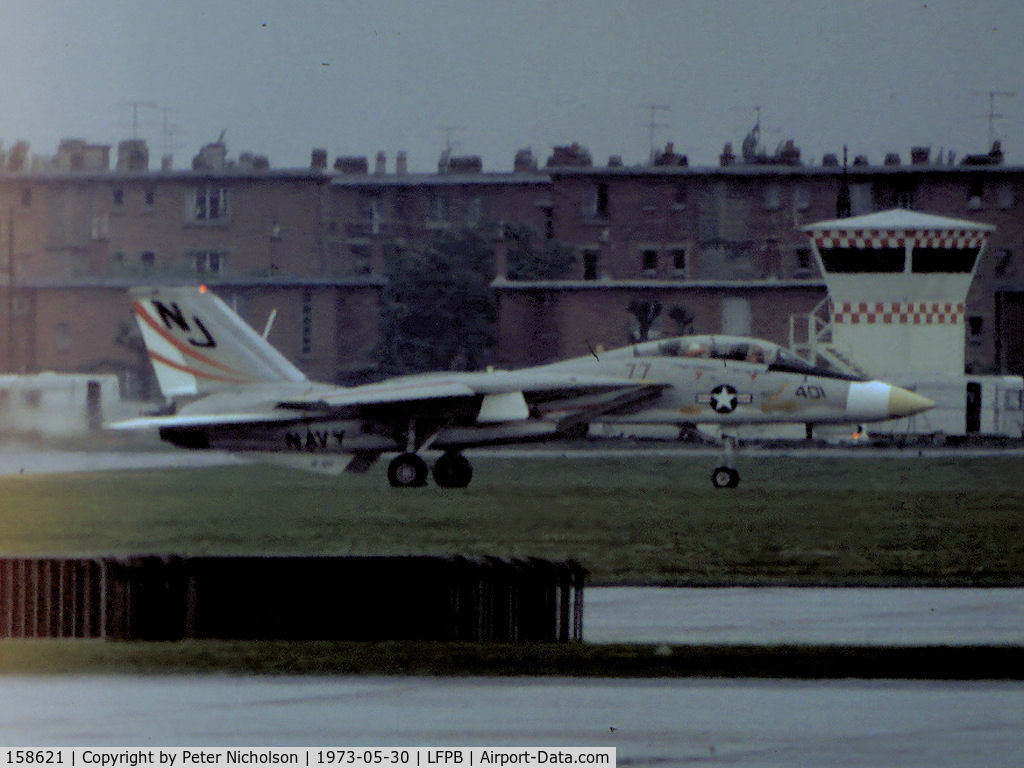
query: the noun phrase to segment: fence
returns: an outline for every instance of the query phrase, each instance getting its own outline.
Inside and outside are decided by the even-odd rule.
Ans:
[[[0,638],[102,638],[112,640],[248,639],[427,640],[506,642],[563,642],[581,641],[584,571],[577,563],[489,558],[395,557],[209,557],[145,556],[120,558],[0,558]]]

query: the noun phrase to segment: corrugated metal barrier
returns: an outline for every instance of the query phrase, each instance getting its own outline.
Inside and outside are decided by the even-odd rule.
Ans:
[[[113,640],[253,639],[424,640],[512,642],[569,642],[582,640],[583,568],[573,562],[451,557],[209,557],[143,556],[120,558],[0,558],[0,638],[101,638]]]

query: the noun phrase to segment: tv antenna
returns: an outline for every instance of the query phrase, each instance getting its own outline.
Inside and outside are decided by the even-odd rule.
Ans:
[[[140,110],[158,110],[159,106],[155,102],[149,101],[131,101],[127,102],[122,102],[121,106],[131,108],[131,139],[136,140],[139,138],[139,129],[142,127],[148,127],[152,125],[152,122],[145,120],[140,120]]]
[[[458,146],[458,142],[453,140],[453,134],[458,131],[462,131],[466,129],[460,126],[446,125],[441,127],[445,134],[445,152],[449,155]]]
[[[158,107],[161,114],[161,134],[163,146],[163,151],[165,156],[173,156],[174,152],[179,146],[175,140],[175,134],[181,127],[177,124],[170,122],[170,118],[171,114],[178,113],[177,109],[166,107]]]
[[[655,144],[655,133],[657,128],[663,127],[667,127],[667,123],[658,123],[656,116],[658,112],[668,112],[672,110],[669,105],[649,103],[642,105],[642,108],[649,110],[650,115],[647,125],[649,136],[649,161],[653,164],[656,155]]]
[[[992,90],[985,91],[976,89],[973,93],[986,94],[989,100],[989,108],[986,116],[988,120],[988,147],[992,147],[996,139],[995,124],[995,120],[1006,118],[1008,115],[996,113],[995,104],[996,98],[1014,98],[1017,92]]]

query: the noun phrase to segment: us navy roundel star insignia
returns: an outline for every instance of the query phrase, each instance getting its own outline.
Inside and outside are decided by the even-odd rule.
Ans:
[[[698,395],[698,402],[709,405],[715,412],[723,415],[732,413],[739,404],[746,404],[752,402],[752,396],[748,394],[739,394],[735,388],[727,384],[722,384],[713,389],[709,394]]]
[[[727,385],[722,385],[711,391],[710,404],[715,411],[719,413],[730,413],[734,411],[737,405],[737,393],[735,389]]]

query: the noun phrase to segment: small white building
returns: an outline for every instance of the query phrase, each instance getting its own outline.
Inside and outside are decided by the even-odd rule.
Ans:
[[[871,426],[871,431],[893,433],[989,434],[1022,437],[1024,379],[1018,376],[965,375],[965,309],[967,293],[993,227],[985,224],[897,209],[862,216],[820,222],[801,227],[809,236],[830,296],[812,316],[791,320],[791,346],[814,363],[826,362],[871,377],[896,383],[936,400],[937,408],[907,420]]]
[[[104,421],[120,415],[121,400],[117,376],[110,374],[70,374],[46,372],[33,375],[0,374],[0,434],[26,434],[57,437],[69,437],[101,429]]]

